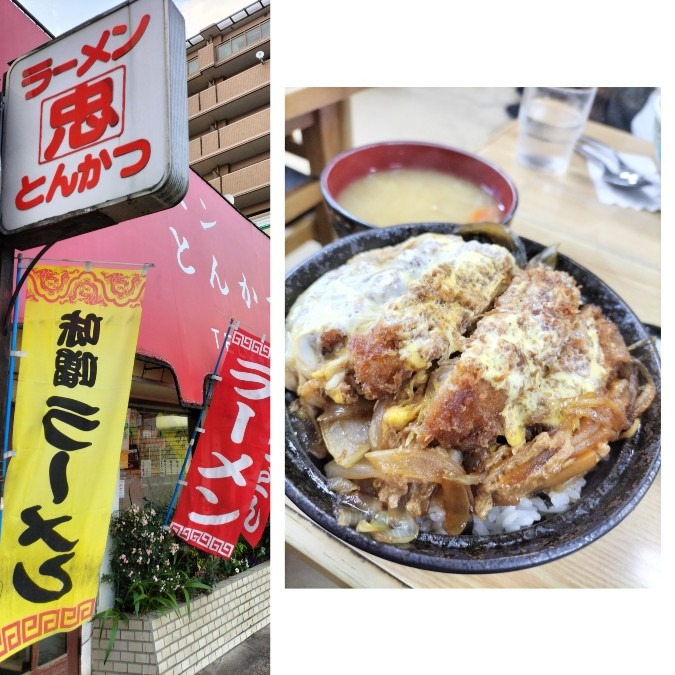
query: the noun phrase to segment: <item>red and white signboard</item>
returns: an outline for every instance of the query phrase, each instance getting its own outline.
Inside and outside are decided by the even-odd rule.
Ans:
[[[200,435],[170,528],[181,538],[198,548],[230,560],[240,534],[244,531],[257,545],[269,515],[270,461],[269,449],[270,427],[270,386],[269,343],[239,328],[232,333],[221,373],[222,381],[216,383],[204,426],[204,433]]]
[[[188,132],[184,18],[169,0],[135,0],[107,13],[16,60],[7,75],[2,164],[2,232],[37,244],[73,235],[174,206],[183,198],[188,186]]]

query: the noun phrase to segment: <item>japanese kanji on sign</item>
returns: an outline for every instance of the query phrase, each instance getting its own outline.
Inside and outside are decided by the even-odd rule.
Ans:
[[[80,268],[36,266],[29,276],[21,347],[23,353],[17,389],[12,446],[16,454],[8,464],[0,553],[0,662],[23,647],[53,633],[73,629],[92,617],[99,584],[99,575],[112,507],[146,279],[142,271],[99,270],[89,271]]]
[[[170,528],[181,538],[198,548],[227,559],[231,557],[241,533],[254,547],[260,540],[269,515],[270,463],[269,445],[270,421],[269,343],[240,328],[232,334],[221,373],[222,381],[217,383],[209,406],[204,432],[199,439]]]
[[[188,140],[184,18],[169,0],[138,0],[127,3],[15,60],[7,75],[3,158],[1,227],[3,234],[18,236],[18,248],[25,241],[32,245],[66,237],[170,207],[180,202],[188,188]]]

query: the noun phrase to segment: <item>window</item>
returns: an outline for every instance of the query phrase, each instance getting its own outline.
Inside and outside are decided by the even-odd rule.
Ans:
[[[246,31],[246,40],[248,45],[252,44],[259,41],[261,39],[261,35],[260,26],[256,26]]]
[[[233,54],[259,41],[264,38],[268,38],[270,33],[270,24],[269,20],[260,25],[257,25],[249,29],[244,33],[238,35],[229,40],[223,42],[216,47],[216,61],[221,61],[229,57]]]
[[[161,504],[169,504],[187,452],[191,433],[190,424],[187,414],[175,413],[160,413],[153,411],[130,408],[127,415],[127,422],[121,458],[120,474],[125,485],[124,504],[137,503],[143,498]]]
[[[246,34],[242,34],[232,39],[232,52],[234,53],[246,47]]]
[[[199,70],[198,58],[195,58],[188,61],[187,68],[188,76],[190,76],[198,72]]]
[[[231,43],[228,39],[228,41],[224,42],[217,46],[216,51],[216,61],[220,61],[230,56],[232,52]]]

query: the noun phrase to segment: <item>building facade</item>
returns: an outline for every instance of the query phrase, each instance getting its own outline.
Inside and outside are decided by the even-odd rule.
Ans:
[[[229,199],[237,210],[266,233],[269,226],[270,190],[270,15],[269,0],[259,0],[186,40],[190,166],[214,188]],[[137,353],[131,386],[127,424],[120,459],[119,504],[140,503],[145,498],[168,501],[176,481],[178,468],[187,446],[187,440],[200,408],[185,402],[179,394],[177,379],[170,364]],[[92,645],[98,636],[92,636],[92,625],[88,623],[68,633],[55,633],[27,647],[8,660],[0,661],[0,672],[92,673]],[[4,57],[0,66],[54,37],[15,0],[0,0],[0,51]],[[240,271],[236,265],[226,264],[224,253],[218,271],[222,279],[214,289],[214,274],[203,276],[205,291],[224,299],[239,297],[233,292],[226,296],[223,292],[226,274]],[[203,264],[192,260],[202,270],[213,273],[216,250],[209,249]],[[261,251],[269,249],[268,237],[242,222],[261,242]],[[259,593],[268,604],[269,586],[268,582],[260,585]],[[259,269],[269,269],[262,253],[254,258]],[[268,289],[258,288],[261,303],[269,294]],[[169,240],[172,262],[176,261],[173,239]],[[8,37],[15,35],[22,39],[15,45]],[[230,213],[226,223],[232,227],[234,219]],[[224,310],[215,314],[227,317],[231,312]],[[238,289],[236,277],[228,285]],[[191,240],[191,253],[196,251],[196,242]],[[235,646],[223,641],[223,650]],[[151,242],[147,228],[144,241]],[[125,258],[110,254],[115,261]],[[252,631],[249,621],[244,630]],[[101,255],[92,255],[92,259],[101,259]],[[246,273],[250,284],[253,275]],[[217,233],[216,228],[204,232]],[[170,428],[162,425],[170,420]]]
[[[187,40],[187,64],[189,143],[190,166],[222,194],[228,198],[241,213],[265,230],[269,227],[270,187],[270,0],[258,0],[234,14],[206,28]]]

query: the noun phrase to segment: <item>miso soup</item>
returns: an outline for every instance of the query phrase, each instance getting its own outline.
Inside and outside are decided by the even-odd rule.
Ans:
[[[503,209],[490,195],[469,181],[439,171],[420,169],[394,169],[385,171],[374,172],[356,180],[345,188],[337,198],[342,207],[358,218],[372,225],[385,226],[421,222],[437,222],[464,223],[484,221],[499,222]]]

